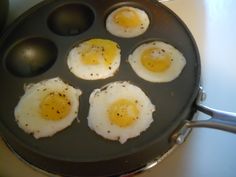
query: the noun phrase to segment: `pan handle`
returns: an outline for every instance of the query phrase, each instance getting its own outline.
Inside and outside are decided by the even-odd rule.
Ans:
[[[186,123],[186,126],[191,128],[194,127],[204,127],[217,129],[227,131],[232,133],[236,133],[236,113],[227,112],[214,109],[208,107],[203,105],[196,105],[197,110],[202,112],[210,116],[211,116],[211,118],[207,120],[194,121],[190,121]]]

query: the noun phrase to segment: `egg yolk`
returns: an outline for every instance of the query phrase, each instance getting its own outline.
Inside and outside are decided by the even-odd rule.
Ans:
[[[138,118],[139,114],[139,110],[135,101],[131,101],[127,99],[120,99],[111,104],[111,105],[108,110],[109,119],[111,123],[120,127],[127,127],[133,124]]]
[[[119,46],[114,42],[109,40],[99,39],[92,39],[90,40],[85,42],[85,44],[83,50],[81,54],[82,58],[82,62],[87,65],[97,65],[101,63],[103,63],[107,66],[111,65],[118,54],[118,50]]]
[[[115,13],[113,18],[114,22],[126,28],[132,28],[137,27],[141,25],[141,21],[138,14],[135,11],[128,8],[124,8],[120,10],[119,10]]]
[[[155,48],[149,48],[144,51],[141,56],[141,62],[144,67],[148,70],[152,72],[163,72],[167,70],[170,66],[172,61],[170,55],[166,53],[163,49]]]
[[[69,113],[71,109],[71,104],[70,100],[65,96],[67,95],[60,93],[52,92],[50,93],[44,97],[40,105],[40,113],[42,116],[44,118],[48,120],[60,120],[66,117]]]

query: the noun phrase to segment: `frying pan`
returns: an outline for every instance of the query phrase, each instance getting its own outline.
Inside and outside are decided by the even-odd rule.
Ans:
[[[0,80],[2,84],[0,95],[1,100],[7,100],[0,103],[0,127],[3,138],[18,155],[31,164],[46,171],[66,176],[110,176],[124,174],[142,167],[148,162],[168,151],[175,144],[181,142],[183,128],[200,126],[216,128],[236,133],[235,122],[235,114],[216,111],[198,104],[200,77],[200,60],[197,47],[191,34],[185,25],[174,13],[158,2],[149,0],[114,1],[102,0],[98,1],[88,0],[50,0],[41,3],[28,11],[12,24],[2,38],[0,44],[1,71]],[[129,140],[124,144],[107,140],[99,136],[88,128],[86,119],[89,107],[88,98],[93,89],[98,88],[106,84],[118,80],[128,80],[141,88],[149,97],[156,106],[158,111],[153,114],[154,121],[149,128],[138,137]],[[78,117],[80,121],[79,125],[75,120],[71,126],[51,137],[37,140],[25,133],[18,127],[14,119],[14,109],[20,98],[24,93],[23,88],[24,84],[36,82],[58,76],[72,85],[81,89],[83,94],[80,100],[81,104]],[[114,77],[97,81],[87,81],[79,79],[72,75],[66,65],[66,56],[74,44],[94,37],[106,38],[118,42],[121,48],[122,59],[120,68]],[[179,77],[174,81],[167,83],[155,84],[143,80],[136,75],[126,61],[129,54],[139,45],[154,40],[160,40],[171,44],[183,53],[187,60],[187,64]],[[104,23],[107,15],[114,9],[124,5],[130,5],[143,9],[148,13],[151,23],[147,32],[137,38],[125,39],[113,36],[106,31]],[[70,11],[80,12],[75,24],[72,24],[72,29],[58,17],[60,13],[68,15],[78,15]],[[198,109],[214,117],[206,121],[192,121],[193,116]],[[27,62],[29,58],[24,58],[23,52],[30,47],[36,54],[32,60],[37,64],[33,65]]]
[[[1,33],[6,22],[8,13],[9,4],[8,0],[1,0],[0,3],[0,33]]]

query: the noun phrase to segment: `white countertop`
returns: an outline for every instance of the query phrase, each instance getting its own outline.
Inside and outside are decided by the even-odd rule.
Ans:
[[[173,1],[163,3],[171,9],[186,23],[193,35],[198,45],[201,57],[202,69],[202,84],[207,95],[207,99],[203,104],[214,108],[232,112],[236,112],[236,43],[236,25],[235,21],[236,15],[236,0],[171,0]],[[158,165],[144,173],[137,175],[139,177],[192,177],[197,177],[201,176],[206,177],[236,177],[236,135],[222,131],[203,128],[199,129],[194,129],[185,143],[181,145],[162,162]],[[40,172],[34,170],[19,160],[15,156],[0,139],[0,176],[7,177],[23,177],[27,176],[36,177],[47,177]],[[23,12],[41,0],[10,0],[10,12],[9,21],[11,21]],[[207,118],[202,113],[200,117]]]

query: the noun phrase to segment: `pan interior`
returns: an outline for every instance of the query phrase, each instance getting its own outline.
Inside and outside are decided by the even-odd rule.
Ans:
[[[48,21],[48,25],[50,29],[54,32],[59,35],[71,36],[80,34],[81,33],[86,31],[92,24],[94,19],[94,15],[91,9],[87,6],[82,4],[76,3],[70,3],[56,8],[49,16]]]
[[[29,38],[22,41],[17,42],[7,53],[5,60],[6,61],[6,65],[9,71],[15,75],[17,76],[26,77],[30,77],[43,73],[53,65],[57,57],[57,49],[55,44],[51,41],[47,39],[38,37],[33,37],[35,38]]]
[[[52,9],[63,4],[62,0],[51,0],[31,10],[21,17],[21,21],[14,25],[1,41],[2,47],[0,51],[0,56],[1,60],[0,71],[1,90],[0,94],[1,100],[6,100],[0,102],[0,122],[5,128],[4,132],[13,135],[17,140],[31,151],[36,152],[37,154],[55,159],[79,162],[91,162],[112,159],[134,153],[156,142],[161,143],[162,135],[170,131],[170,127],[185,119],[183,115],[184,111],[191,106],[195,97],[198,88],[200,72],[199,56],[194,42],[191,35],[179,18],[162,5],[148,0],[144,1],[134,0],[128,2],[120,1],[111,1],[101,4],[91,0],[85,1],[80,0],[94,9],[95,13],[93,24],[90,29],[81,34],[74,34],[73,37],[60,35],[55,35],[47,24],[47,20],[51,14]],[[157,111],[153,115],[154,121],[148,129],[139,136],[129,140],[124,145],[117,142],[104,139],[88,128],[87,119],[89,105],[88,101],[90,93],[95,89],[114,81],[129,81],[142,89],[156,106]],[[30,83],[34,83],[53,77],[59,77],[73,86],[82,90],[83,94],[80,99],[80,108],[78,118],[81,122],[74,121],[71,126],[51,137],[37,140],[32,136],[25,133],[18,127],[14,119],[14,109],[20,98],[24,93],[23,88],[24,84]],[[110,39],[119,43],[122,53],[121,64],[119,70],[114,77],[102,80],[94,81],[87,81],[76,78],[69,70],[66,63],[66,57],[69,51],[75,42],[83,41],[93,37],[97,37]],[[164,83],[152,83],[139,78],[133,71],[131,67],[127,62],[128,55],[139,45],[154,40],[160,40],[172,45],[182,52],[186,59],[187,64],[179,77],[172,82]],[[54,65],[39,76],[21,77],[16,76],[9,71],[5,66],[3,58],[8,48],[12,46],[14,42],[32,35],[36,35],[45,36],[55,43],[58,49],[57,58]],[[113,36],[106,31],[104,23],[108,10],[118,6],[121,2],[124,5],[139,6],[148,13],[151,23],[148,29],[143,35],[130,39],[124,39]],[[38,19],[41,23],[40,27],[36,24]],[[157,153],[161,147],[157,147]],[[76,1],[68,0],[73,3]]]

